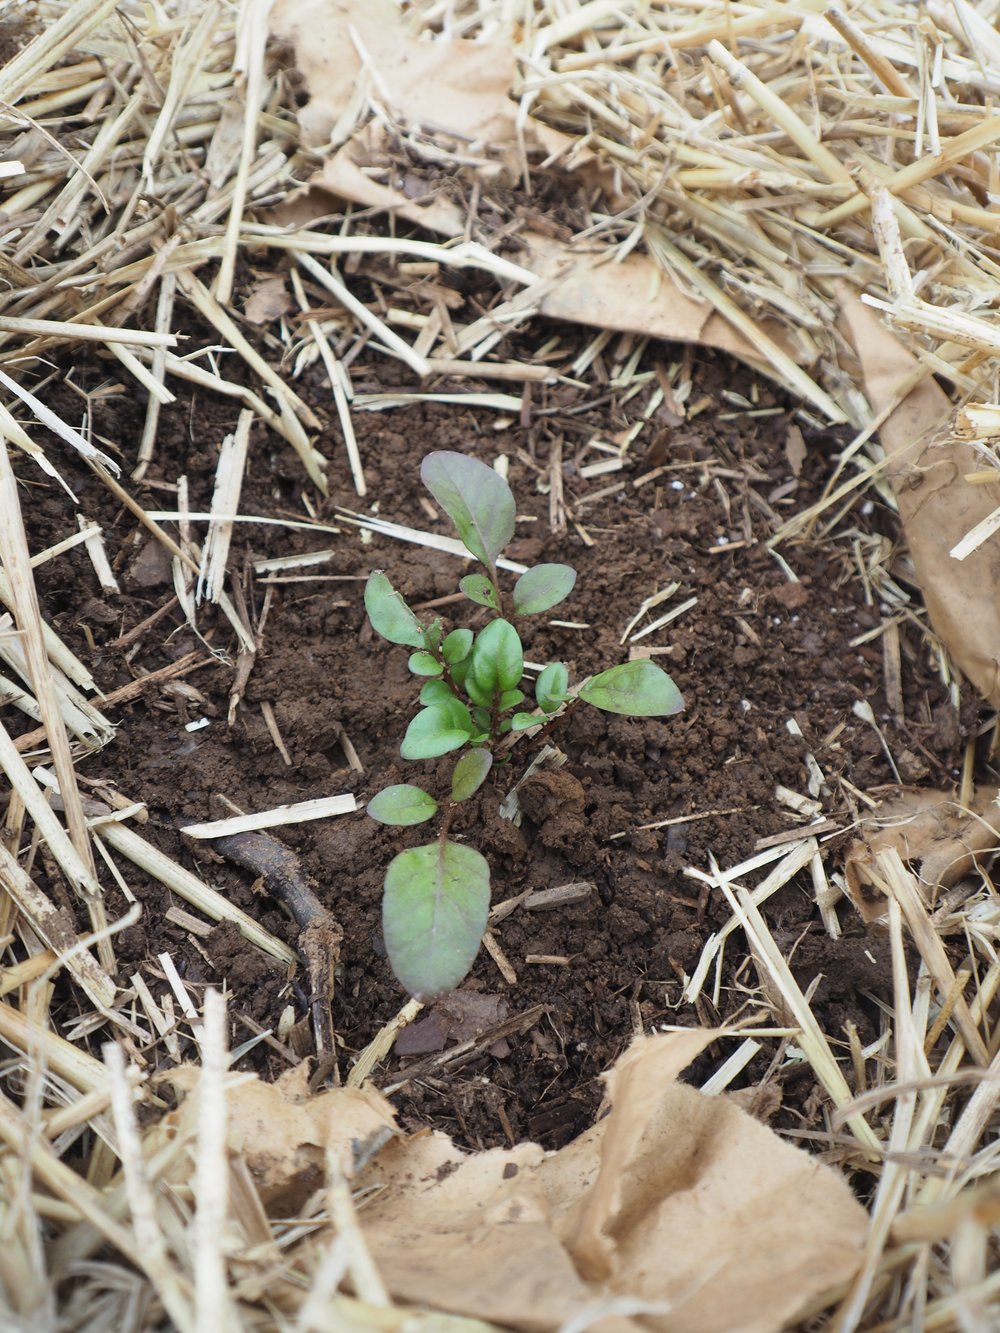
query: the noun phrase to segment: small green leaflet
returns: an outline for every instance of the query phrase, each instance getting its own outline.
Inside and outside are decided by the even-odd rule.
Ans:
[[[539,675],[535,684],[535,699],[539,706],[548,714],[557,710],[566,698],[568,690],[568,670],[564,663],[556,662],[546,666]]]
[[[681,711],[684,706],[683,697],[671,678],[663,670],[647,659],[640,659],[608,669],[591,679],[577,691],[581,699],[602,710],[632,716],[667,716]]]
[[[477,558],[491,568],[505,545],[513,537],[515,522],[515,501],[509,486],[493,469],[478,460],[456,452],[438,451],[425,456],[421,465],[421,478],[427,488],[452,520],[464,545]]]
[[[574,587],[577,577],[576,571],[572,567],[562,564],[549,563],[538,565],[528,569],[518,580],[513,591],[513,607],[516,614],[523,615],[536,614],[550,609],[566,598]]]
[[[493,757],[489,750],[483,749],[472,749],[461,756],[457,762],[453,772],[451,798],[456,803],[468,799],[482,784],[492,767]]]
[[[459,582],[459,588],[465,596],[475,603],[497,611],[500,609],[498,604],[495,590],[489,578],[480,574],[471,574],[463,577]]]
[[[523,672],[523,650],[516,629],[507,621],[498,619],[491,622],[479,633],[472,648],[470,669],[471,675],[480,689],[491,692],[513,690],[519,685]]]
[[[490,726],[490,712],[487,707],[481,706],[473,709],[472,714],[475,725],[484,731],[488,731]]]
[[[493,691],[481,686],[470,671],[465,677],[462,688],[475,705],[487,709],[493,704]]]
[[[459,628],[450,632],[444,640],[441,650],[446,661],[450,664],[455,664],[465,659],[471,649],[473,641],[473,632],[466,628]]]
[[[422,686],[419,696],[420,703],[426,706],[435,703],[449,703],[456,695],[442,679],[430,679]]]
[[[420,651],[412,653],[408,660],[408,669],[415,675],[432,677],[441,676],[443,668],[432,654],[424,651]]]
[[[376,632],[389,641],[422,649],[425,643],[423,628],[416,617],[382,571],[376,570],[370,574],[365,587],[364,602],[369,621]]]
[[[487,922],[490,896],[489,867],[484,857],[472,849],[446,840],[399,853],[388,866],[383,901],[383,933],[392,971],[411,995],[424,1002],[455,988],[467,974],[478,951]]]
[[[473,729],[469,711],[456,699],[432,704],[422,709],[410,722],[400,748],[400,754],[405,759],[414,760],[438,757],[461,747],[468,739]]]
[[[426,792],[413,784],[397,784],[385,788],[374,796],[367,806],[368,815],[382,824],[398,826],[410,826],[424,822],[432,817],[437,809],[437,802]]]

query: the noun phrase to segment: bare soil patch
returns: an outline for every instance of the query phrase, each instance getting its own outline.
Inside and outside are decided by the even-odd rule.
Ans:
[[[396,1086],[404,1124],[443,1126],[462,1144],[478,1147],[529,1138],[558,1147],[591,1123],[601,1098],[600,1076],[636,1032],[664,1023],[712,1023],[762,1012],[757,976],[742,949],[725,954],[714,1003],[710,984],[693,1008],[680,997],[708,936],[731,918],[724,899],[684,874],[686,867],[731,866],[806,822],[775,797],[777,787],[808,792],[811,754],[823,772],[824,857],[835,872],[858,811],[858,795],[902,779],[945,786],[954,778],[973,716],[959,719],[918,635],[903,629],[907,722],[897,725],[884,702],[878,604],[868,603],[845,536],[786,547],[783,561],[765,546],[778,520],[816,499],[841,437],[816,428],[749,372],[708,354],[694,363],[692,397],[707,407],[615,474],[581,476],[582,445],[620,433],[643,405],[594,385],[536,388],[520,419],[450,403],[355,415],[366,472],[380,517],[444,533],[429,516],[417,470],[423,454],[440,447],[507,459],[520,514],[512,558],[568,561],[579,569],[578,587],[553,624],[540,616],[525,649],[530,660],[565,659],[575,678],[625,658],[622,635],[643,600],[675,582],[678,590],[635,628],[690,600],[677,619],[643,639],[683,689],[688,708],[676,719],[641,721],[581,711],[554,737],[568,763],[525,789],[521,828],[499,818],[498,802],[532,755],[520,749],[462,812],[454,830],[491,860],[494,902],[581,879],[597,886],[587,902],[548,912],[511,911],[493,932],[517,979],[506,981],[485,949],[464,989],[481,997],[479,1029],[431,1017],[376,1074],[380,1086]],[[297,931],[287,913],[252,876],[181,836],[179,827],[218,815],[219,795],[246,811],[347,791],[363,802],[388,782],[418,780],[435,790],[436,764],[404,764],[397,747],[416,700],[404,653],[374,637],[362,613],[363,578],[382,566],[415,606],[452,595],[464,567],[453,557],[357,531],[336,514],[360,506],[339,458],[325,505],[309,499],[318,521],[340,532],[239,523],[229,561],[252,627],[263,626],[259,653],[231,727],[226,724],[237,649],[229,623],[205,610],[200,644],[176,605],[124,649],[115,643],[173,599],[169,561],[158,545],[85,470],[64,469],[87,514],[100,521],[125,596],[104,601],[80,547],[37,569],[46,615],[90,666],[105,693],[196,651],[204,665],[116,711],[117,740],[79,766],[82,780],[108,779],[150,812],[143,834],[294,947]],[[116,941],[123,974],[139,971],[157,998],[170,989],[157,957],[169,952],[189,988],[226,985],[235,1043],[270,1030],[241,1063],[273,1078],[311,1049],[304,986],[227,924],[198,935],[168,919],[171,894],[130,866],[127,881],[144,908],[141,922]],[[406,999],[385,963],[380,933],[381,878],[392,854],[414,841],[359,814],[280,830],[345,934],[335,977],[334,1016],[341,1074]],[[842,938],[830,939],[818,918],[811,878],[804,873],[765,904],[767,919],[822,1027],[836,1043],[853,1023],[863,1044],[874,1038],[890,978],[885,944],[841,906]],[[237,415],[226,403],[182,388],[177,405],[163,411],[154,461],[138,494],[148,510],[174,510],[178,478],[186,477],[192,513],[209,508],[219,445]],[[300,464],[285,445],[255,433],[240,512],[308,523]],[[735,1084],[752,1087],[767,1075],[775,1124],[807,1134],[823,1126],[809,1066],[773,1062],[778,1042],[768,1041]],[[109,367],[95,358],[76,364],[73,381],[91,394],[95,438],[125,442],[141,427],[142,411],[130,394],[100,395]],[[69,535],[65,497],[21,464],[33,551]],[[255,561],[324,548],[331,559],[277,584],[254,572]],[[434,1052],[506,1018],[510,1032],[451,1067]],[[893,530],[893,518],[869,503],[854,535],[855,548]],[[316,374],[304,391],[322,420],[332,416],[327,387]],[[352,368],[358,388],[384,387],[386,363]],[[851,710],[867,700],[900,771],[894,774],[878,732]],[[567,520],[561,532],[552,523],[552,480],[562,483]],[[68,989],[56,1014],[70,1026],[81,998]],[[677,361],[679,349],[651,344],[649,366]],[[51,405],[73,415],[75,395],[51,385]],[[567,364],[580,346],[580,334],[560,328]],[[788,452],[789,429],[803,431],[805,459]],[[718,1061],[710,1051],[690,1071],[695,1082]],[[269,709],[288,755],[287,763],[267,726]],[[113,916],[128,906],[115,888],[108,891]],[[364,772],[349,767],[352,746]]]

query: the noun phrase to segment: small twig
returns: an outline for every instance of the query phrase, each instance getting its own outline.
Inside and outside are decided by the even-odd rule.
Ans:
[[[386,1096],[391,1095],[409,1083],[445,1068],[460,1068],[501,1039],[530,1028],[547,1011],[548,1005],[538,1004],[491,1027],[477,1036],[446,1051],[415,1063],[407,1068],[400,1080],[381,1090]]]
[[[299,950],[305,963],[310,983],[310,1006],[317,1057],[321,1060],[335,1056],[336,1051],[332,1013],[334,989],[334,970],[340,955],[343,932],[332,915],[319,901],[294,852],[276,839],[265,833],[251,832],[214,839],[212,847],[227,859],[263,879],[268,892],[286,904],[299,929]]]

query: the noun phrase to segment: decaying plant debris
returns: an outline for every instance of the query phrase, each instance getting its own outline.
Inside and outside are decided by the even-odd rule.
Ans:
[[[634,5],[359,4],[298,0],[144,6],[116,0],[7,3],[0,67],[0,584],[3,691],[39,725],[14,739],[0,719],[0,760],[8,790],[0,847],[1,1037],[9,1053],[0,1105],[3,1318],[15,1327],[52,1324],[61,1301],[66,1328],[395,1327],[432,1320],[435,1291],[400,1255],[413,1231],[380,1246],[365,1235],[365,1204],[378,1216],[378,1152],[432,1151],[397,1141],[381,1102],[358,1092],[366,1128],[347,1157],[313,1124],[293,1146],[295,1199],[269,1194],[246,1101],[280,1096],[227,1074],[224,1004],[210,991],[201,1013],[166,955],[172,1010],[116,967],[115,936],[131,919],[108,921],[100,883],[130,861],[173,889],[189,921],[230,919],[255,947],[294,968],[295,952],[142,837],[143,809],[110,788],[89,792],[74,766],[114,730],[90,669],[44,622],[31,567],[61,552],[29,550],[11,458],[17,450],[65,490],[59,448],[73,450],[167,552],[178,604],[194,629],[205,597],[228,619],[236,647],[230,710],[237,711],[258,643],[224,573],[253,419],[296,452],[306,481],[323,494],[330,469],[346,470],[370,504],[356,415],[473,382],[462,400],[516,417],[554,374],[543,338],[531,361],[504,360],[504,335],[546,315],[595,328],[571,373],[581,381],[616,330],[634,335],[617,387],[648,397],[624,439],[595,443],[585,466],[616,476],[664,407],[680,421],[694,409],[683,360],[662,378],[637,368],[649,337],[706,344],[740,357],[803,399],[805,418],[850,427],[822,503],[774,531],[774,549],[824,537],[868,488],[899,509],[928,606],[942,673],[957,663],[985,699],[997,703],[995,370],[1000,42],[991,0],[913,5],[883,0],[852,13],[814,1]],[[869,838],[861,850],[866,897],[891,941],[894,997],[875,1048],[837,1050],[781,955],[760,907],[796,875],[811,871],[823,924],[834,930],[840,888],[820,859],[821,821],[733,866],[690,867],[691,876],[728,900],[771,1014],[746,1032],[710,1092],[725,1089],[759,1032],[796,1047],[829,1105],[829,1156],[843,1172],[862,1168],[878,1178],[864,1238],[855,1213],[830,1234],[789,1199],[791,1227],[840,1236],[839,1263],[785,1306],[746,1315],[754,1329],[825,1309],[830,1328],[988,1328],[998,1299],[996,1170],[998,913],[981,837],[969,838],[961,880],[924,884],[903,843]],[[623,1226],[660,1104],[621,1067],[615,1074],[613,1123],[567,1151],[609,1153],[570,1217],[555,1186],[495,1195],[497,1234],[529,1203],[566,1244],[576,1305],[531,1311],[448,1303],[462,1328],[478,1315],[528,1328],[628,1326],[664,1317],[664,1295],[613,1281],[616,1244],[642,1246]],[[221,454],[211,512],[190,513],[182,488],[161,511],[136,496],[156,452],[158,415],[183,380],[246,409]],[[140,440],[95,440],[45,407],[47,375],[83,341],[99,346],[147,409]],[[257,300],[275,303],[281,332],[263,356],[231,302],[237,265],[246,255],[283,278]],[[858,556],[859,576],[885,611],[880,628],[890,703],[895,696],[899,621],[915,612],[879,558]],[[496,301],[476,322],[456,328],[436,274],[457,266],[489,274]],[[361,344],[404,364],[420,387],[376,395],[355,394],[349,367]],[[315,363],[326,369],[342,432],[335,452],[317,448],[318,424],[295,379]],[[129,1043],[160,1044],[176,1087],[197,1091],[168,1122],[166,1089],[139,1073]],[[194,309],[214,331],[215,349],[186,349],[172,334],[180,309]],[[81,995],[85,1017],[60,1036],[51,982],[58,974]],[[350,1070],[357,1089],[417,1008],[410,1004]],[[116,584],[96,527],[81,513],[79,538],[110,596]],[[692,1005],[710,982],[726,938],[713,936],[684,989]],[[574,205],[551,217],[537,199],[552,171],[573,184]],[[178,684],[218,663],[210,649],[178,658],[161,676]],[[342,522],[441,547],[439,536],[347,513]],[[502,1164],[554,1177],[561,1166],[524,1144]],[[49,890],[58,880],[85,904],[88,935]],[[551,528],[583,527],[566,509],[553,462]],[[975,820],[972,741],[956,805]],[[180,1068],[179,1024],[197,1039],[198,1069]],[[85,1178],[62,1159],[80,1138],[90,1146]],[[716,1280],[708,1258],[673,1305]],[[499,1163],[471,1157],[461,1175],[488,1174]],[[321,1114],[301,1089],[300,1120]],[[62,442],[41,444],[37,422]]]

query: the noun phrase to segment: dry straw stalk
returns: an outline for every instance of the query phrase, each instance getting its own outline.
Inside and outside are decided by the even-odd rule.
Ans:
[[[514,69],[507,150],[409,123],[391,71],[367,61],[326,145],[302,144],[284,53],[267,40],[268,2],[139,5],[127,0],[38,0],[21,46],[0,70],[3,204],[0,273],[0,601],[11,613],[24,674],[13,686],[40,728],[15,741],[0,724],[0,765],[10,793],[0,849],[0,910],[5,942],[0,1031],[26,1095],[0,1097],[1,1191],[22,1202],[16,1218],[0,1198],[9,1251],[0,1269],[1,1322],[49,1314],[51,1277],[70,1274],[101,1314],[80,1327],[122,1327],[133,1299],[180,1329],[268,1328],[277,1305],[288,1327],[419,1328],[420,1317],[387,1306],[338,1163],[304,1228],[337,1234],[309,1294],[223,1134],[229,1083],[221,998],[179,1020],[180,995],[120,976],[103,904],[104,865],[127,889],[126,862],[161,881],[207,921],[231,920],[253,945],[294,969],[298,955],[107,808],[88,814],[79,790],[79,756],[109,738],[111,707],[210,662],[192,656],[84,711],[69,689],[93,695],[99,682],[41,615],[11,457],[65,485],[65,448],[88,456],[97,478],[176,561],[178,596],[198,630],[189,574],[231,610],[249,657],[256,642],[225,591],[227,544],[236,523],[300,523],[241,512],[238,479],[221,475],[210,515],[147,496],[138,487],[156,459],[158,417],[180,380],[242,404],[238,454],[266,430],[291,447],[317,492],[342,460],[292,381],[313,364],[325,372],[357,495],[367,490],[355,415],[422,397],[447,404],[470,385],[482,404],[514,417],[555,373],[542,344],[531,362],[513,359],[504,337],[550,307],[562,269],[542,269],[539,247],[509,253],[472,236],[475,201],[519,169],[527,193],[541,168],[587,172],[587,206],[569,253],[596,254],[618,274],[632,258],[649,262],[648,298],[632,321],[642,326],[662,282],[724,327],[752,365],[798,395],[814,415],[854,429],[821,504],[794,519],[794,532],[827,531],[869,486],[891,503],[875,434],[896,404],[931,375],[982,403],[968,418],[995,465],[995,354],[1000,345],[998,236],[1000,47],[995,2],[880,0],[849,13],[818,0],[685,0],[681,3],[419,0],[404,11],[408,31],[426,41],[457,37],[508,42]],[[829,1097],[828,1153],[879,1177],[865,1259],[832,1327],[891,1328],[901,1307],[914,1327],[985,1329],[999,1290],[988,1272],[997,1199],[982,1181],[997,1165],[987,1133],[998,1104],[996,913],[988,884],[971,907],[931,916],[903,863],[881,862],[895,991],[874,1050],[822,1031],[766,925],[766,899],[809,868],[829,914],[832,886],[816,869],[822,846],[805,826],[802,837],[728,868],[694,873],[732,905],[732,923],[709,942],[685,990],[688,1004],[719,997],[722,951],[746,942],[764,1000]],[[363,155],[371,131],[406,176],[433,164],[428,196],[447,178],[461,219],[452,234],[408,236],[408,196],[338,220],[275,220],[331,147],[357,149],[370,188],[378,173]],[[45,405],[49,365],[87,343],[147,406],[141,440],[122,441],[123,465]],[[873,414],[860,391],[861,368],[837,316],[845,289],[880,310],[919,361],[890,406]],[[164,1182],[187,1146],[139,1129],[135,1102],[154,1120],[165,1108],[149,1070],[201,1055],[203,1104],[193,1196]],[[289,268],[302,321],[286,320],[274,346],[251,339],[233,297],[242,262]],[[438,269],[474,268],[495,285],[495,304],[467,328],[455,327],[445,301],[399,279],[408,264],[432,283]],[[420,385],[390,396],[355,395],[350,365],[362,345],[400,360]],[[39,844],[84,900],[93,936],[81,937],[52,899],[33,856]],[[363,1083],[420,1008],[412,1002],[370,1043],[348,1078]],[[342,525],[461,554],[433,534],[344,511]],[[50,983],[61,974],[81,1001],[77,1039],[70,1041]],[[617,467],[650,427],[651,409],[596,467]],[[569,372],[580,382],[617,332],[603,327]],[[178,341],[172,330],[193,312],[211,328],[203,345]],[[643,388],[639,337],[614,390]],[[71,1142],[93,1143],[87,1181],[62,1159]],[[955,547],[960,556],[995,538],[995,518]],[[623,641],[678,585],[647,597]],[[553,468],[552,519],[568,521]],[[210,523],[201,564],[189,530]],[[103,1062],[90,1052],[113,1032],[121,1038]],[[907,972],[907,937],[921,960],[914,978]],[[348,1271],[362,1300],[337,1294]],[[103,1244],[114,1261],[86,1268]]]

